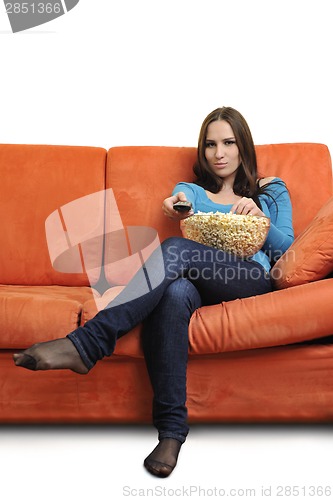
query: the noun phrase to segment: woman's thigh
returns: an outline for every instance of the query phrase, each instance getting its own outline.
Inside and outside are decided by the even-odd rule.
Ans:
[[[266,293],[272,290],[271,282],[269,276],[261,265],[255,262],[243,261],[238,258],[236,262],[231,255],[231,259],[227,258],[225,262],[202,263],[201,272],[195,275],[195,271],[189,273],[188,278],[194,283],[200,294],[204,305],[209,305],[232,300]]]
[[[253,260],[241,259],[231,254],[186,239],[178,238],[172,238],[165,249],[168,254],[172,256],[169,260],[169,269],[166,274],[172,273],[172,266],[183,269],[183,275],[195,285],[201,296],[204,305],[216,304],[222,301],[226,301],[266,293],[272,289],[269,275],[261,265]]]

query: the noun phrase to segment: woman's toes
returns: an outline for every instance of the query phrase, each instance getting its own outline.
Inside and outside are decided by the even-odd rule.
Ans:
[[[169,476],[172,472],[174,468],[174,467],[148,458],[144,460],[144,464],[145,468],[152,474],[158,477],[164,478]]]
[[[144,461],[144,465],[147,470],[152,474],[159,477],[167,477],[171,474],[175,467],[177,463],[178,456],[181,446],[181,442],[175,439],[171,438],[166,438],[161,440],[154,450],[152,452]]]
[[[22,353],[18,353],[13,355],[13,358],[16,366],[21,366],[28,369],[32,370],[36,370],[37,368],[37,363],[35,359],[31,356],[27,354]]]

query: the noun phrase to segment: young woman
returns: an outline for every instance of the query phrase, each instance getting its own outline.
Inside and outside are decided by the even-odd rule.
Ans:
[[[202,123],[198,146],[197,160],[194,166],[195,179],[193,183],[178,183],[170,197],[163,201],[164,214],[178,221],[199,210],[203,212],[219,211],[270,217],[271,225],[267,239],[262,249],[251,258],[241,259],[219,250],[210,248],[209,253],[204,245],[180,237],[169,238],[150,256],[146,265],[156,273],[155,286],[143,295],[137,292],[146,286],[145,274],[139,271],[120,294],[91,320],[64,338],[35,345],[20,353],[14,354],[15,364],[32,370],[69,369],[81,374],[89,373],[97,361],[112,354],[117,340],[139,323],[143,322],[143,344],[146,363],[154,394],[153,405],[153,422],[158,431],[159,444],[144,461],[145,468],[155,476],[164,477],[169,476],[176,465],[181,445],[185,442],[188,431],[186,401],[186,373],[188,350],[188,326],[191,315],[199,306],[216,304],[222,301],[262,294],[271,291],[269,272],[271,263],[284,253],[293,241],[290,198],[284,183],[278,178],[259,179],[254,145],[249,127],[241,114],[233,108],[226,107],[213,110]],[[186,214],[175,211],[174,204],[179,201],[191,201],[193,210]]]

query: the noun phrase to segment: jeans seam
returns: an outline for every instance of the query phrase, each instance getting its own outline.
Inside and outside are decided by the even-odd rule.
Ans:
[[[72,342],[76,348],[79,354],[87,368],[90,370],[94,365],[88,356],[88,355],[83,345],[80,340],[76,335],[75,332],[73,332],[67,336]]]

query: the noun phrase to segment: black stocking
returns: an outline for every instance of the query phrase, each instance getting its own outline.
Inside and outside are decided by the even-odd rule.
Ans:
[[[169,476],[175,467],[177,463],[178,456],[181,446],[181,442],[175,439],[171,438],[164,438],[159,443],[149,456],[145,459],[144,464],[145,468],[152,474],[159,477],[165,477]]]
[[[64,338],[36,344],[22,352],[13,355],[14,361],[16,365],[32,370],[69,369],[80,374],[85,374],[89,371],[83,362],[73,343],[67,338]]]

